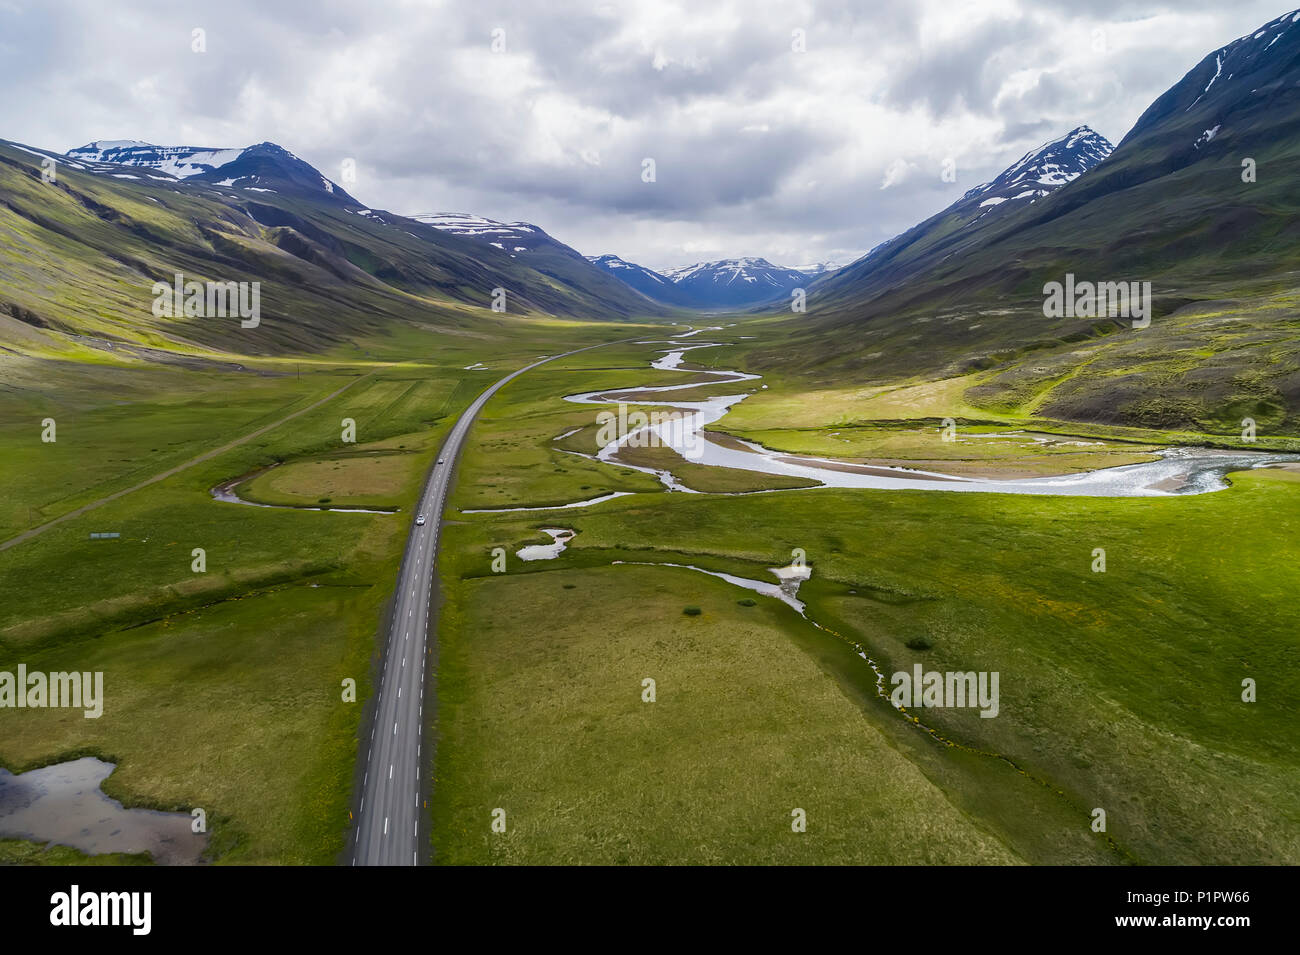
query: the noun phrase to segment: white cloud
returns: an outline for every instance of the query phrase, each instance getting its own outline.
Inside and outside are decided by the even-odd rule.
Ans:
[[[879,188],[885,190],[904,181],[913,167],[907,161],[897,157],[886,169]]]
[[[1276,6],[1253,0],[1223,6],[1204,0],[984,0],[953,5],[949,0],[735,0],[525,5],[499,0],[453,0],[432,6],[397,0],[327,0],[311,4],[224,0],[197,13],[167,0],[71,0],[58,6],[22,1],[0,7],[0,49],[9,83],[0,105],[0,138],[63,150],[102,137],[224,147],[274,140],[328,173],[352,156],[363,174],[348,189],[369,205],[401,212],[462,211],[536,223],[586,253],[614,252],[656,268],[701,258],[759,254],[775,261],[847,260],[941,208],[1033,147],[1084,122],[1117,141],[1148,104],[1211,50],[1276,16]],[[656,158],[658,182],[640,182],[640,161]],[[189,50],[194,26],[207,30],[207,53]],[[957,182],[943,183],[939,169],[949,155],[957,162]],[[506,52],[491,52],[492,30],[505,30]],[[806,30],[806,53],[790,49],[794,29]]]

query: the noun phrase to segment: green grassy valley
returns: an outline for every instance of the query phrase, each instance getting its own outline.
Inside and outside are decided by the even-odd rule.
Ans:
[[[1232,476],[1233,488],[1216,494],[1154,500],[1042,498],[915,491],[796,491],[751,498],[652,492],[561,513],[464,514],[478,499],[462,490],[450,518],[442,656],[433,849],[444,862],[472,862],[954,862],[952,840],[1002,861],[1048,864],[1295,863],[1300,844],[1277,838],[1295,811],[1296,725],[1283,688],[1292,682],[1295,622],[1283,596],[1298,584],[1291,560],[1300,496],[1295,472],[1266,470]],[[912,668],[1001,671],[1005,707],[995,720],[943,709],[899,712],[876,693],[876,676],[859,651],[888,673]],[[540,423],[561,435],[573,414],[534,395],[596,388],[591,371],[577,368],[536,374],[477,429],[484,447],[504,448],[507,431],[563,466]],[[1127,462],[1147,448],[1110,439],[1097,450],[1028,453],[1014,441],[978,442],[943,449],[990,470],[1090,467]],[[945,408],[937,391],[918,388],[911,430],[897,424],[909,409],[895,392],[891,425],[853,453],[873,457],[887,440],[890,459],[940,461],[937,436],[922,439],[922,422]],[[768,581],[796,547],[806,552],[813,576],[801,589],[807,620],[780,603],[688,569],[640,564],[678,564]],[[830,453],[828,427],[810,429],[816,415],[843,411],[803,401],[787,407],[773,388],[762,417],[792,451]],[[578,532],[553,561],[521,562],[513,554],[548,525]],[[1242,679],[1276,682],[1280,695],[1268,704],[1241,702]],[[827,693],[844,711],[832,724],[848,734],[833,744],[810,736],[826,728]],[[468,459],[461,479],[472,487],[506,463]],[[790,811],[816,804],[806,844],[790,831]],[[868,759],[874,770],[858,783],[850,766],[824,764],[831,755]],[[503,837],[488,832],[489,813],[500,806],[517,822]],[[1090,812],[1100,806],[1109,814],[1105,836],[1090,831]],[[672,801],[652,800],[662,777],[675,779]],[[902,755],[925,783],[888,768]],[[525,503],[552,502],[549,477]],[[642,702],[641,680],[656,679],[657,702]],[[504,573],[492,572],[494,546],[509,553]],[[1106,549],[1106,571],[1092,571],[1096,547]],[[572,501],[596,492],[569,482]],[[764,664],[776,641],[785,662]],[[726,363],[730,348],[704,352]]]
[[[2,892],[13,921],[147,934],[139,904],[154,905],[160,941],[231,925],[325,926],[305,899],[343,895],[370,937],[421,915],[457,866],[877,866],[876,906],[915,930],[1061,929],[1248,926],[1262,868],[1300,866],[1300,230],[1300,11],[1263,18],[1259,8],[1062,5],[743,6],[622,5],[281,7],[53,11],[18,0],[0,8],[0,40],[14,76],[0,138],[0,871],[20,873]],[[426,869],[349,877],[349,868]]]

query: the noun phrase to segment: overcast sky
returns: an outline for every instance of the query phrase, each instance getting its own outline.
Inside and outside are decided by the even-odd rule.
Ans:
[[[776,0],[644,0],[606,3],[378,0],[188,3],[171,0],[0,0],[0,138],[62,151],[98,139],[136,139],[161,144],[236,146],[273,140],[339,180],[342,161],[354,159],[358,178],[346,188],[365,204],[402,213],[472,212],[498,219],[532,221],[585,254],[615,253],[654,268],[749,254],[791,266],[826,260],[844,264],[991,178],[1029,149],[1085,123],[1117,143],[1149,103],[1211,51],[1287,11],[1277,2],[1074,0]],[[946,157],[956,162],[957,182],[940,177]],[[654,159],[656,182],[642,182],[644,159]],[[205,30],[206,52],[193,52],[195,28]]]

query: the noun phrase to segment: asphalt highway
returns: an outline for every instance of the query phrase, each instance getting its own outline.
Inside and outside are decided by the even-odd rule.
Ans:
[[[370,734],[361,751],[364,768],[361,802],[352,837],[352,865],[417,865],[426,854],[428,832],[421,843],[420,826],[427,814],[421,804],[422,774],[428,768],[423,755],[424,718],[423,709],[431,647],[429,639],[434,576],[442,515],[458,457],[475,417],[491,397],[508,382],[539,365],[603,345],[596,345],[541,359],[499,380],[475,399],[453,426],[430,473],[413,520],[399,576]]]

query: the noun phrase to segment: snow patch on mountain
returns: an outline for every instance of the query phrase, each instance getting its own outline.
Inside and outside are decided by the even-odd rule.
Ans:
[[[815,276],[830,272],[837,271],[842,265],[830,262],[819,262],[810,264],[791,266],[795,270],[810,276]]]
[[[662,274],[634,263],[629,262],[614,254],[606,254],[597,256],[585,256],[589,262],[608,271],[632,273],[643,276],[649,281],[665,286],[670,284],[670,280]],[[625,280],[630,276],[621,275]]]
[[[1222,125],[1215,125],[1214,127],[1205,130],[1197,140],[1193,143],[1194,147],[1198,149],[1203,145],[1208,144],[1217,134]]]
[[[530,250],[529,240],[536,240],[542,232],[535,226],[525,222],[502,222],[471,214],[455,213],[439,213],[435,214],[417,214],[409,217],[445,232],[477,240],[504,249],[507,241],[516,252]]]
[[[164,147],[131,140],[109,140],[93,142],[69,151],[69,157],[85,161],[148,167],[183,179],[216,170],[238,158],[245,150],[236,148],[216,148],[185,146]]]
[[[1194,107],[1212,97],[1210,91],[1215,90],[1214,98],[1223,94],[1225,86],[1229,85],[1234,76],[1251,72],[1265,62],[1262,57],[1300,21],[1300,11],[1294,11],[1279,16],[1256,31],[1242,36],[1213,53],[1215,59],[1214,72],[1198,96],[1182,111],[1190,112]],[[1229,70],[1227,77],[1220,83],[1225,67]],[[1290,47],[1294,52],[1294,43]]]

